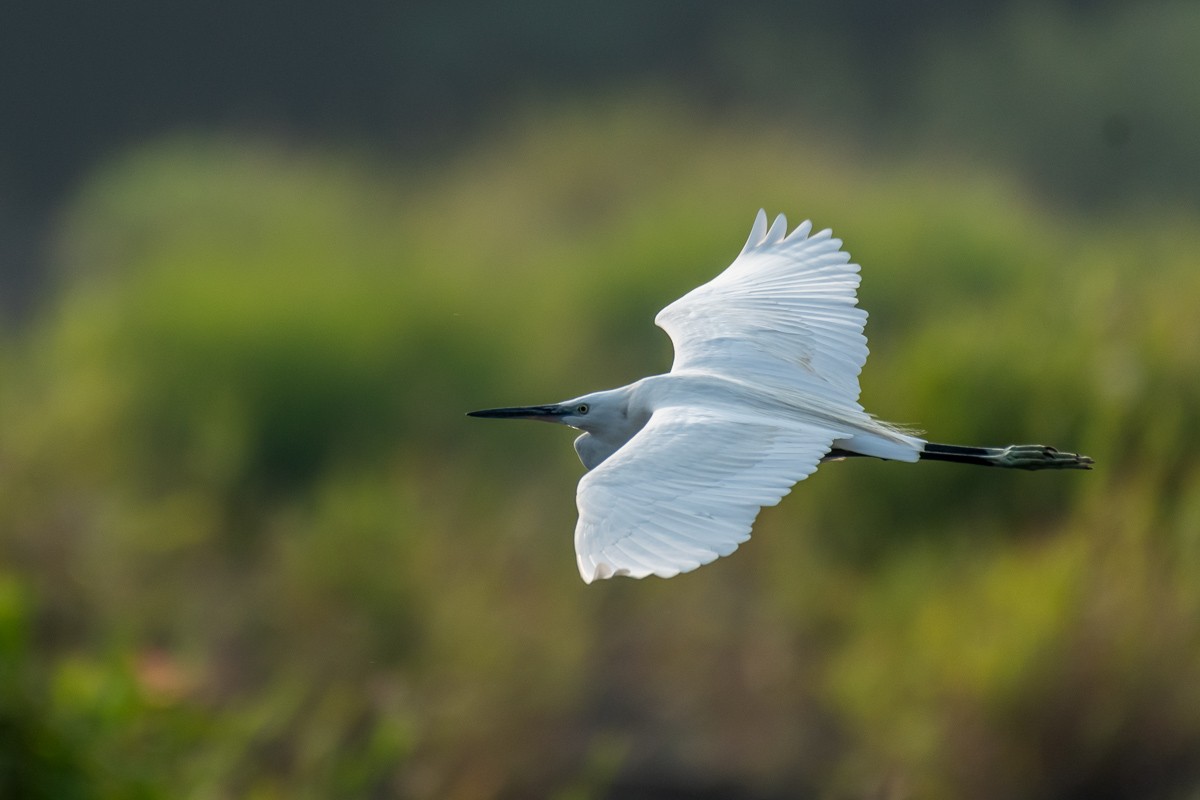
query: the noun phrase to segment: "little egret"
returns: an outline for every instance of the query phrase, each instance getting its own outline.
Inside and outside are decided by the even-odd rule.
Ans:
[[[563,424],[583,431],[574,446],[587,471],[577,487],[578,522],[574,536],[578,567],[585,582],[616,576],[675,576],[729,554],[748,538],[761,507],[774,505],[823,461],[859,456],[911,462],[923,459],[1018,469],[1089,469],[1093,459],[1045,446],[969,447],[933,443],[869,415],[859,403],[859,374],[869,353],[863,331],[868,313],[857,307],[858,268],[828,228],[813,235],[808,220],[789,234],[782,213],[768,229],[766,212],[760,210],[742,252],[724,272],[661,310],[654,321],[671,336],[676,355],[670,372],[555,404],[470,411],[474,417],[530,419]]]

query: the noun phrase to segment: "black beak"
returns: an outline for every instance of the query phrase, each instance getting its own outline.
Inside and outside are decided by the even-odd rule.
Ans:
[[[559,405],[541,405],[539,406],[511,407],[490,409],[468,412],[468,416],[487,418],[516,419],[530,419],[551,422],[558,422],[564,411]]]

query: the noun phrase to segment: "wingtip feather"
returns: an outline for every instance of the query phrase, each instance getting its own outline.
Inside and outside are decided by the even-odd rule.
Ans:
[[[787,220],[784,214],[780,213],[776,217],[761,244],[765,246],[777,244],[783,240],[787,232]]]
[[[779,213],[768,226],[768,218],[764,208],[758,210],[749,236],[742,250],[743,254],[753,249],[781,244],[802,242],[810,238],[822,239],[831,237],[832,231],[826,228],[815,234],[811,234],[813,227],[812,221],[807,219],[800,223],[793,231],[789,232],[786,214]],[[842,242],[835,240],[839,246]]]
[[[591,584],[595,578],[594,568],[588,564],[586,559],[581,553],[577,553],[577,564],[582,580],[587,584]]]
[[[765,209],[760,208],[757,213],[748,238],[742,250],[743,253],[747,252],[760,244],[766,235],[767,231],[767,217]]]
[[[806,240],[812,228],[812,221],[806,219],[795,228],[785,239],[786,242],[800,242]]]

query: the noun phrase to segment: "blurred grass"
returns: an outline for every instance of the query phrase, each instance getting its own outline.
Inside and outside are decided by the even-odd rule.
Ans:
[[[651,785],[821,797],[1172,797],[1200,786],[1200,705],[1194,676],[1200,664],[1200,471],[1196,467],[1200,227],[1170,209],[1089,218],[1042,206],[1002,176],[951,162],[894,164],[765,124],[703,121],[653,95],[614,106],[528,114],[443,164],[398,166],[369,155],[298,151],[270,142],[184,136],[135,150],[97,173],[65,215],[58,241],[60,296],[25,334],[0,346],[0,670],[0,794],[38,797],[588,797]],[[730,559],[675,580],[582,585],[570,553],[576,462],[562,430],[478,424],[461,413],[482,406],[552,401],[668,368],[670,343],[651,323],[655,310],[720,270],[738,250],[758,206],[833,227],[862,265],[873,355],[863,376],[865,405],[885,418],[925,426],[934,440],[997,444],[1041,440],[1096,456],[1090,475],[1006,475],[942,465],[829,464],[759,519],[754,539]]]

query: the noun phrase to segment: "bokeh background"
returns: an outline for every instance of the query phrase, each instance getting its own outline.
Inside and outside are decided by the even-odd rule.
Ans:
[[[0,37],[0,797],[15,798],[1171,798],[1200,797],[1200,464],[1200,4],[1072,0],[797,3],[183,2],[26,3],[4,10]],[[985,444],[1042,441],[1095,456],[1094,473],[1012,474],[937,464],[831,463],[759,519],[754,538],[731,557],[677,579],[582,584],[573,563],[574,485],[581,471],[564,430],[465,419],[470,408],[558,400],[667,369],[670,343],[650,322],[657,309],[727,265],[760,207],[833,228],[862,265],[872,353],[863,377],[864,404],[884,418],[924,427],[935,440]]]

